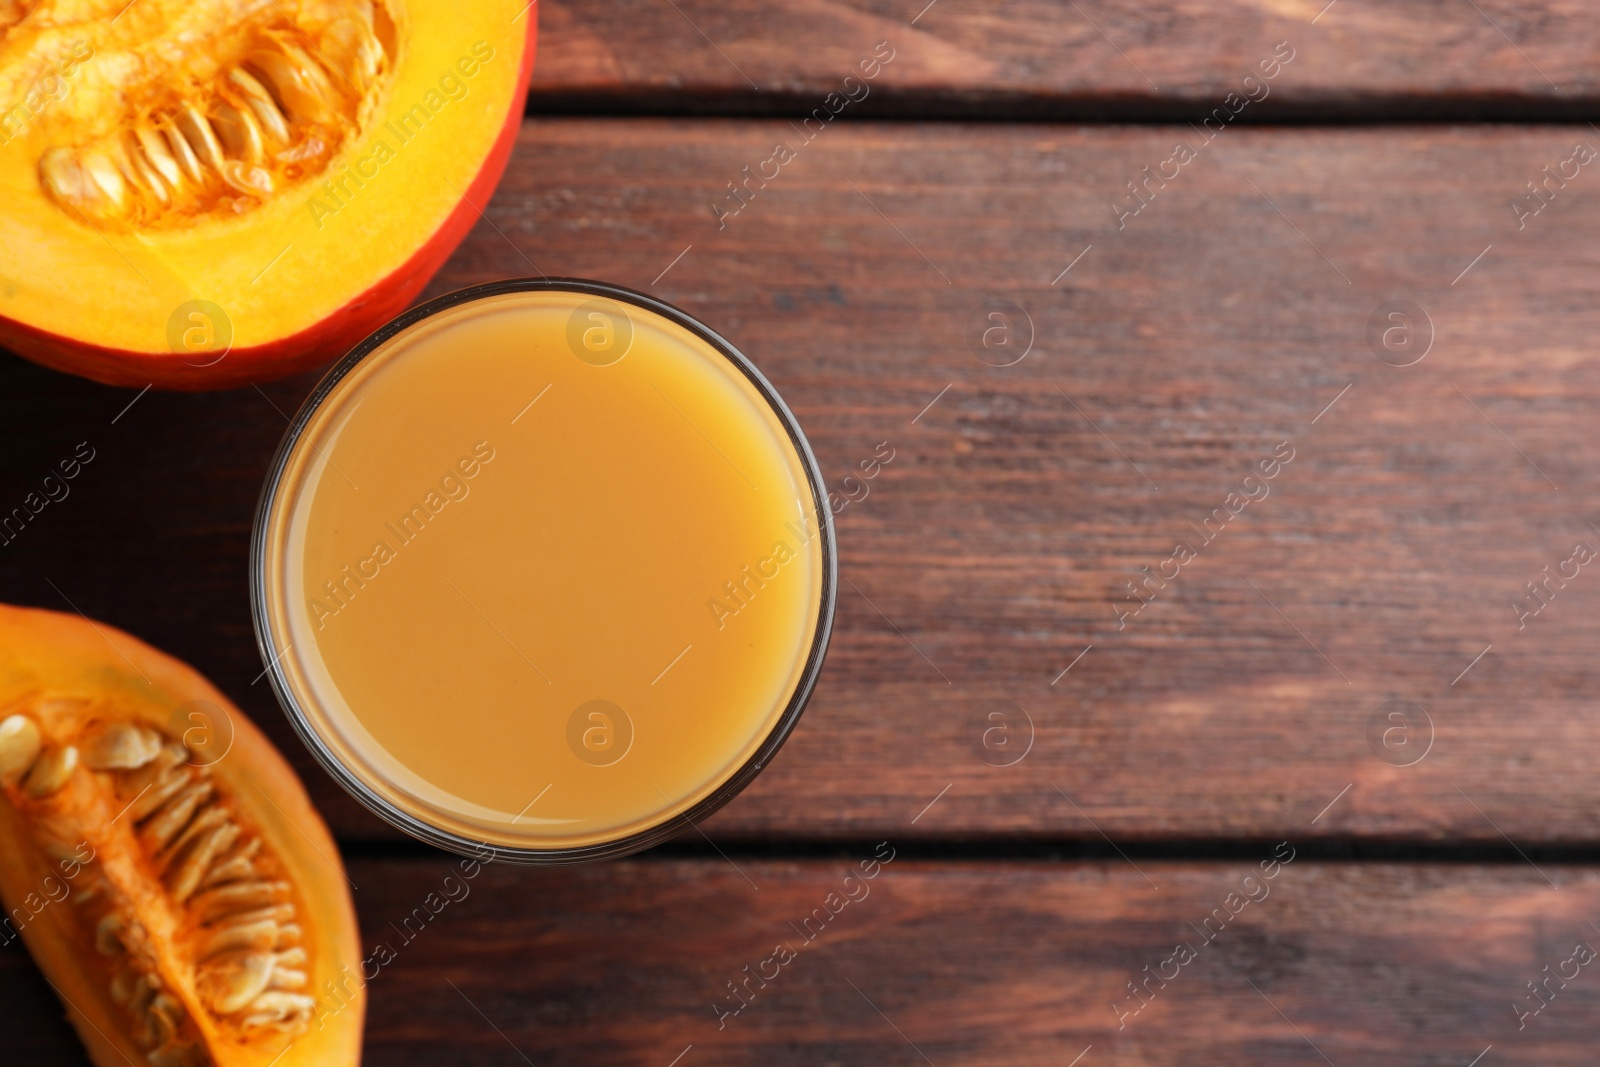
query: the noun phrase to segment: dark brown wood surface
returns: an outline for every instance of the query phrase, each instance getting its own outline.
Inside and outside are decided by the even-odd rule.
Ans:
[[[1591,8],[1577,0],[1390,0],[1163,0],[783,0],[757,7],[735,0],[540,0],[542,37],[530,104],[535,111],[579,108],[631,113],[647,110],[746,114],[760,110],[807,113],[884,40],[896,53],[856,107],[875,114],[1193,120],[1213,108],[1284,41],[1295,55],[1260,106],[1244,110],[1241,121],[1511,117],[1527,119],[1591,119],[1600,93],[1600,31]]]
[[[544,873],[487,867],[472,882],[445,882],[456,868],[443,857],[352,864],[368,957],[393,961],[369,968],[368,1064],[583,1064],[591,1067],[873,1064],[1246,1067],[1325,1064],[1406,1067],[1422,1064],[1485,1067],[1591,1065],[1600,987],[1596,966],[1570,963],[1577,945],[1599,948],[1600,878],[1592,868],[1545,867],[1557,890],[1528,866],[1316,864],[1299,858],[1265,882],[1257,865],[1273,850],[1232,863],[947,864],[898,857],[869,881],[844,878],[874,851],[871,846],[826,862],[644,860]],[[0,951],[1,1010],[10,1063],[77,1063],[72,1032],[55,1015],[48,986],[22,977],[32,967],[16,949]],[[422,902],[445,886],[458,898],[434,914]],[[1127,988],[1152,973],[1146,1004]],[[1526,987],[1555,973],[1540,1000]],[[1173,958],[1180,943],[1194,954],[1181,967]]]
[[[754,786],[695,833],[651,857],[569,872],[489,869],[412,944],[395,931],[454,863],[391,832],[333,786],[294,739],[260,677],[247,608],[247,535],[268,456],[316,376],[215,395],[135,394],[0,359],[0,513],[84,441],[96,455],[61,499],[0,550],[2,598],[104,618],[195,664],[236,699],[292,759],[349,855],[366,946],[401,945],[371,989],[370,1064],[708,1064],[1587,1064],[1599,1013],[1586,967],[1519,1031],[1516,1005],[1581,942],[1600,947],[1597,672],[1600,582],[1575,546],[1600,552],[1600,448],[1589,431],[1600,390],[1593,340],[1600,322],[1600,179],[1573,146],[1596,147],[1595,26],[1580,4],[1488,2],[1164,4],[942,0],[921,14],[874,3],[542,2],[541,65],[511,169],[480,224],[429,291],[533,272],[597,277],[655,293],[715,326],[760,364],[799,415],[833,488],[883,441],[896,456],[838,516],[843,594],[825,675],[794,737]],[[902,855],[722,1031],[713,1006],[885,839]],[[19,1063],[82,1062],[46,985],[16,948],[0,952],[0,1031]],[[1129,981],[1157,967],[1281,840],[1300,857],[1125,1028]],[[799,122],[882,39],[897,49],[866,97],[811,140]],[[1212,141],[1196,125],[1283,39],[1296,58]],[[1196,550],[1175,577],[1127,587],[1166,566],[1178,541]],[[794,159],[731,193],[784,143]],[[1001,310],[1010,348],[975,342]],[[1481,117],[1496,125],[1394,125],[1395,120]],[[1384,348],[1390,326],[1418,347]]]

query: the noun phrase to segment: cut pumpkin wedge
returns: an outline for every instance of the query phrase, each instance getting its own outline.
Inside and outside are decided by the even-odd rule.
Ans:
[[[55,990],[97,1067],[352,1067],[360,1062],[365,993],[356,922],[339,853],[290,768],[247,718],[193,670],[117,630],[74,616],[0,605],[0,898],[6,910],[0,941],[21,938]]]
[[[0,344],[37,362],[116,385],[193,390],[229,387],[280,377],[328,362],[407,306],[479,217],[507,161],[519,123],[535,50],[537,5],[521,0],[480,0],[466,5],[427,0],[2,0],[0,21]]]

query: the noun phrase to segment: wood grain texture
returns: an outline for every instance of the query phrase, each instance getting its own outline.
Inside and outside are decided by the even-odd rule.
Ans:
[[[1600,38],[1590,10],[1574,0],[1539,2],[1429,0],[1376,4],[1345,0],[1172,0],[1148,4],[1132,0],[786,0],[768,5],[726,0],[682,0],[674,5],[637,0],[542,0],[541,52],[530,99],[533,110],[580,109],[803,113],[819,103],[881,41],[891,41],[895,55],[852,114],[1199,120],[1284,40],[1297,55],[1261,106],[1248,110],[1242,120],[1449,118],[1585,119],[1591,115],[1600,85],[1593,60]]]
[[[598,277],[656,292],[721,330],[761,365],[799,415],[833,488],[886,440],[896,457],[838,517],[843,583],[834,644],[814,700],[791,741],[755,785],[707,825],[719,837],[866,837],[899,830],[939,795],[910,831],[939,839],[990,835],[1087,840],[1253,839],[1293,835],[1528,845],[1596,841],[1598,579],[1584,568],[1520,629],[1514,600],[1583,542],[1600,549],[1600,456],[1588,426],[1600,386],[1591,346],[1600,315],[1595,175],[1583,171],[1519,232],[1508,200],[1587,133],[1573,130],[1227,131],[1119,231],[1110,203],[1131,176],[1167,157],[1184,131],[856,124],[824,132],[720,230],[708,207],[728,179],[796,134],[786,123],[530,121],[489,214],[432,289],[531,272]],[[7,360],[0,372],[0,499],[9,511],[81,440],[98,451],[70,488],[0,551],[7,599],[103,617],[192,662],[242,703],[294,760],[339,834],[385,835],[311,763],[266,692],[247,614],[246,537],[267,459],[312,379],[199,397],[111,390]],[[1402,369],[1377,361],[1364,336],[1375,307],[1397,298],[1424,306],[1436,339],[1422,362]],[[1024,306],[1036,333],[1028,358],[1003,369],[977,359],[965,331],[992,298]],[[1033,721],[1033,746],[1014,767],[992,766],[1018,751],[980,744],[995,700],[1020,706]],[[1180,539],[1199,553],[1136,617],[1127,583],[1168,560]],[[1235,493],[1268,491],[1205,544],[1199,527]],[[1242,481],[1283,442],[1295,456],[1269,483]],[[1393,699],[1422,706],[1425,720],[1388,720]]]
[[[1563,967],[1578,943],[1600,947],[1591,919],[1600,909],[1600,872],[1550,867],[1558,892],[1528,867],[1321,865],[1298,859],[1264,882],[1257,864],[1089,864],[1009,863],[970,867],[895,859],[869,880],[844,880],[872,850],[827,862],[634,861],[543,874],[488,866],[467,882],[448,859],[353,863],[367,956],[369,967],[368,1067],[580,1063],[592,1067],[833,1064],[1052,1065],[1090,1067],[1363,1064],[1373,1067],[1464,1066],[1493,1045],[1483,1064],[1589,1065],[1600,1012],[1597,965]],[[46,986],[20,950],[0,950],[0,1013],[11,1063],[85,1063]],[[1548,1003],[1519,1030],[1517,1010],[1537,1005],[1525,983],[1544,979],[1546,966],[1578,977],[1549,984]],[[1172,977],[1143,1008],[1126,987],[1148,968]],[[1182,942],[1195,954],[1186,965],[1164,964]],[[750,981],[742,1009],[727,983]],[[781,944],[794,954],[785,964],[772,958]]]

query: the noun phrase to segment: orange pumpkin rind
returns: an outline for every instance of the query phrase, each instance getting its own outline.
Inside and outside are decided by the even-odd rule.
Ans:
[[[365,1004],[356,921],[337,848],[289,766],[247,718],[194,670],[119,631],[77,616],[0,605],[0,899],[6,908],[0,938],[20,936],[52,985],[98,1067],[143,1063],[156,1067],[248,1067],[359,1064]]]

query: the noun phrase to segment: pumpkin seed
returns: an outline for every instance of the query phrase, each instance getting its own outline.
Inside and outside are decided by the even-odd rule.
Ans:
[[[162,738],[154,729],[130,723],[112,723],[101,727],[85,741],[82,752],[84,764],[93,770],[101,771],[138,769],[156,759],[162,751]]]
[[[33,764],[39,753],[42,742],[37,725],[27,716],[14,714],[0,722],[0,785],[15,785]]]
[[[247,15],[232,57],[218,61],[208,53],[162,55],[159,63],[166,90],[122,85],[125,99],[143,101],[111,134],[46,149],[38,163],[40,186],[61,207],[99,226],[152,227],[187,225],[205,214],[238,212],[271,199],[293,184],[308,181],[327,168],[342,144],[359,134],[390,64],[369,2],[301,6],[291,13],[270,3]],[[120,76],[107,74],[114,84],[150,74],[143,66]],[[0,0],[0,27],[4,24],[6,5],[17,0]]]
[[[35,798],[44,798],[59,792],[67,783],[79,764],[79,753],[75,746],[48,746],[35,762],[22,783],[26,793]]]

